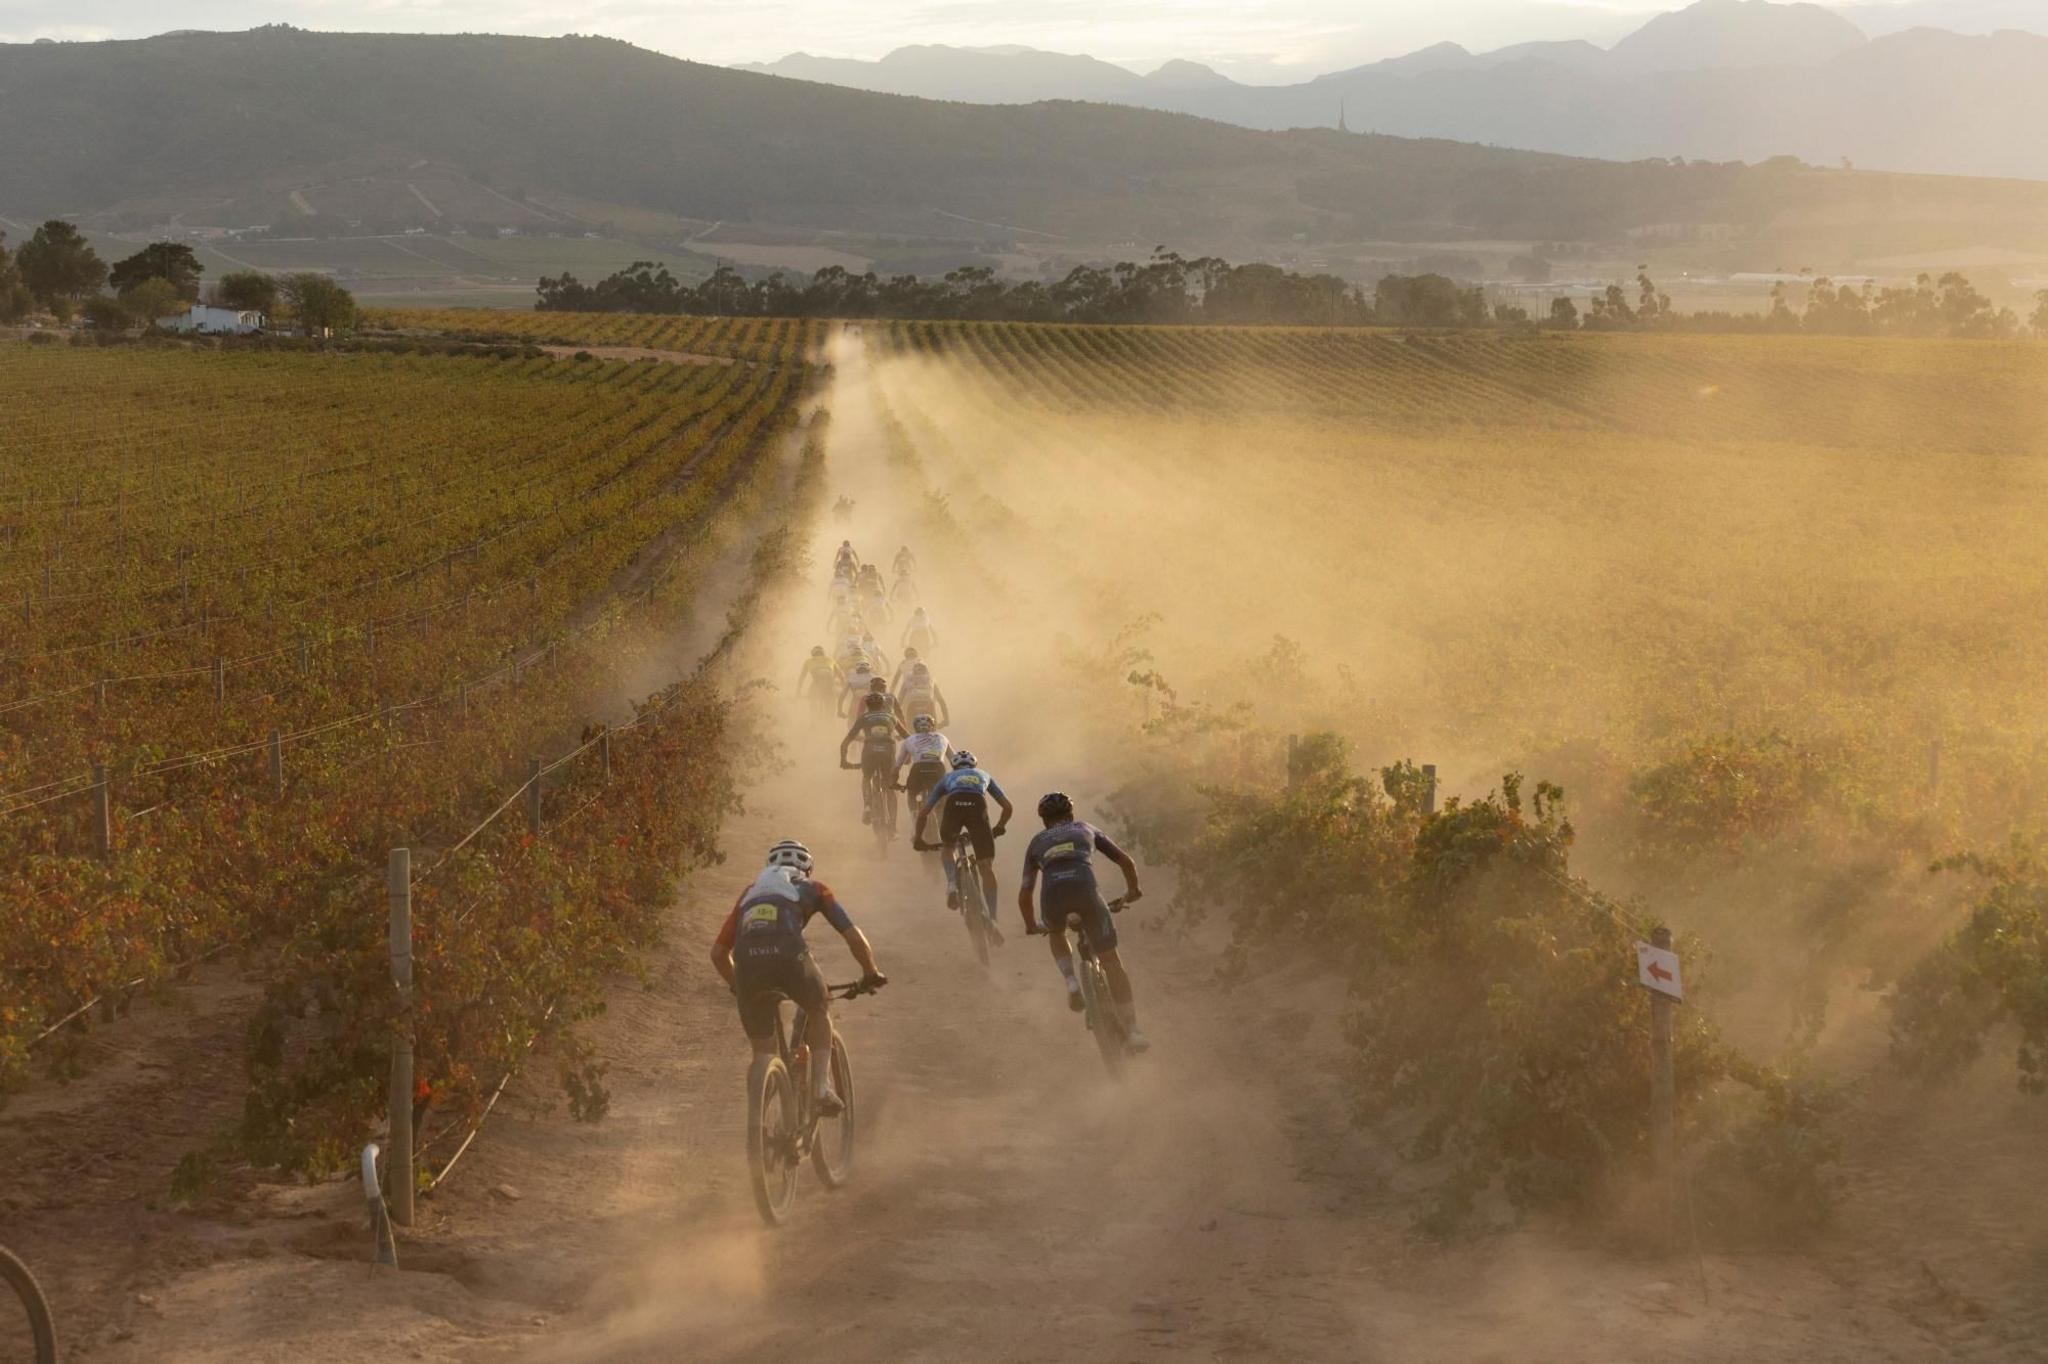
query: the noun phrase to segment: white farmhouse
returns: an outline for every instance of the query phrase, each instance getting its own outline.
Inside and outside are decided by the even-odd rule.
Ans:
[[[248,334],[262,331],[268,323],[262,312],[255,310],[239,310],[194,303],[186,314],[160,319],[156,325],[165,330],[183,333]]]

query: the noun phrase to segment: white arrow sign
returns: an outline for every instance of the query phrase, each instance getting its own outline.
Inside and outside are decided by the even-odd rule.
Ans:
[[[1673,951],[1638,941],[1635,945],[1637,954],[1639,982],[1647,988],[1676,1000],[1683,1000],[1683,994],[1679,958]]]

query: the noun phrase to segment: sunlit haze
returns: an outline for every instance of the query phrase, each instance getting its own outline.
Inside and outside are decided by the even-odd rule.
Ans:
[[[1523,41],[1581,38],[1607,45],[1668,4],[1543,4],[1530,0],[1391,0],[1366,7],[1344,0],[1289,0],[1247,6],[1232,0],[1107,0],[888,0],[851,6],[826,0],[695,0],[663,5],[631,0],[514,0],[442,0],[401,4],[367,0],[208,0],[171,9],[141,0],[113,0],[83,8],[48,0],[9,0],[0,6],[0,42],[144,37],[171,28],[238,29],[276,22],[336,31],[489,32],[541,35],[580,32],[615,37],[677,56],[715,63],[769,61],[793,51],[872,59],[904,44],[1018,45],[1089,54],[1145,71],[1172,57],[1201,61],[1241,81],[1293,80],[1449,40],[1480,51]],[[1997,9],[2007,23],[2037,0],[2014,0]],[[1857,19],[1887,5],[1853,6]]]

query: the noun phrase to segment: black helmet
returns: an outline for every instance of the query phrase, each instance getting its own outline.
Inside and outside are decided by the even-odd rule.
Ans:
[[[1042,820],[1052,821],[1070,819],[1073,814],[1073,805],[1071,799],[1064,793],[1055,791],[1045,794],[1038,803],[1037,811]]]
[[[811,652],[811,656],[816,657],[822,657],[826,654],[823,646],[814,646]]]

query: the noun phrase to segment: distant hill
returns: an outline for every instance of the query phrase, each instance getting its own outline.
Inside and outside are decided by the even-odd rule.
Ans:
[[[1609,53],[1610,70],[1644,72],[1817,66],[1869,43],[1863,31],[1836,12],[1811,3],[1780,4],[1765,0],[1699,0],[1685,9],[1657,15],[1613,46]]]
[[[1143,76],[1096,58],[1014,47],[978,48],[920,45],[898,48],[877,61],[825,58],[797,52],[770,64],[741,66],[736,69],[835,84],[857,89],[934,99],[987,103],[1025,103],[1060,99],[1131,102],[1153,88],[1187,88],[1181,85],[1150,86]]]
[[[1045,248],[1075,256],[1141,256],[1157,244],[1242,258],[1301,253],[1322,242],[1629,241],[1639,235],[1769,243],[1793,260],[1816,239],[1899,252],[1987,239],[2033,243],[2048,236],[2048,186],[1876,175],[1799,167],[1605,162],[1436,140],[1254,131],[1169,113],[1066,101],[1017,107],[943,104],[691,64],[606,39],[322,34],[275,28],[138,41],[0,45],[0,213],[20,223],[45,214],[73,214],[98,227],[178,220],[184,230],[319,221],[386,230],[449,221],[531,227],[577,235],[591,218],[648,221],[645,235],[695,242],[721,224],[726,240],[830,242],[847,233],[899,242]],[[1483,84],[1495,71],[1444,73]]]
[[[1103,62],[1086,94],[1076,76],[1035,84],[1042,53],[985,54],[975,76],[950,74],[955,49],[930,49],[920,66],[850,62],[806,76],[904,93],[984,102],[1079,97],[1177,111],[1260,129],[1335,126],[1340,109],[1349,128],[1414,137],[1440,137],[1619,160],[1656,156],[1755,161],[1781,155],[1899,170],[2048,179],[2048,61],[2048,38],[2020,28],[2048,29],[2048,0],[1918,0],[1841,10],[1760,0],[1700,0],[1684,9],[1656,16],[1607,50],[1587,42],[1530,42],[1479,54],[1449,42],[1287,86],[1250,86],[1218,77],[1195,88],[1163,88]],[[1848,15],[1868,23],[1883,36],[1869,37]],[[892,83],[875,85],[886,66]]]

